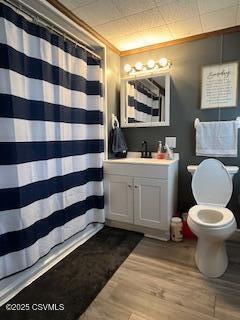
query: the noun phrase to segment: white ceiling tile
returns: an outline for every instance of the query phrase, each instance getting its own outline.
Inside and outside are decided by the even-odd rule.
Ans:
[[[109,21],[115,20],[121,17],[121,15],[119,11],[116,7],[112,2],[111,0],[99,0],[97,1],[92,3],[88,5],[75,9],[74,12],[78,17],[90,25],[93,26],[105,23]]]
[[[205,32],[207,32],[221,29],[233,26],[237,24],[237,8],[239,7],[229,7],[231,8],[227,8],[208,13],[200,16],[201,21],[204,33]]]
[[[178,1],[171,2],[167,4],[160,7],[160,11],[166,22],[167,23],[171,23],[176,21],[185,20],[190,18],[199,14],[197,3],[197,0],[176,0]]]
[[[60,2],[66,7],[70,10],[71,10],[78,7],[82,6],[87,5],[93,2],[95,2],[98,0],[59,0],[59,2]]]
[[[171,34],[166,26],[161,26],[163,27],[158,27],[147,30],[141,32],[128,35],[126,35],[123,37],[118,38],[118,37],[110,39],[108,40],[112,43],[120,50],[128,50],[158,43],[173,40],[173,38]]]
[[[186,37],[202,33],[202,28],[200,18],[199,16],[196,16],[192,18],[187,20],[181,21],[176,22],[168,25],[168,27],[172,34],[175,39],[180,38]]]
[[[59,0],[60,4],[61,3],[70,10],[71,10],[76,7],[75,4],[76,0]]]
[[[127,19],[128,18],[123,18],[116,20],[103,24],[99,25],[94,27],[95,30],[102,35],[107,38],[113,38],[118,36],[122,36],[128,33],[132,33],[135,31],[132,31],[132,26]]]
[[[205,32],[217,30],[240,24],[240,0],[58,0],[63,4],[80,18],[91,26],[120,50],[127,50],[153,44],[164,42],[171,40]]]
[[[199,11],[200,13],[201,14],[209,12],[218,10],[229,7],[237,5],[239,0],[198,0]]]
[[[123,16],[126,16],[134,14],[152,8],[156,6],[156,3],[153,1],[155,0],[112,0]]]
[[[143,31],[139,33],[141,37],[145,40],[145,45],[149,45],[168,41],[173,40],[173,37],[168,27],[164,25],[164,26],[157,27],[146,30]]]
[[[157,6],[160,6],[171,3],[171,2],[175,2],[177,0],[155,0],[155,4],[156,2]]]
[[[109,39],[110,42],[117,47],[120,51],[128,50],[145,46],[145,40],[137,33],[133,33],[135,34],[129,35],[126,37],[118,37]]]
[[[128,21],[132,24],[132,32],[139,31],[141,31],[145,29],[149,29],[154,27],[163,25],[166,23],[165,22],[159,10],[159,8],[153,8],[137,14],[132,15],[127,17]]]

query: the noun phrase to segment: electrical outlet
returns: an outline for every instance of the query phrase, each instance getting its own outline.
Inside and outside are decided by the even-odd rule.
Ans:
[[[171,148],[173,149],[176,148],[176,137],[165,137],[165,144],[166,144]]]

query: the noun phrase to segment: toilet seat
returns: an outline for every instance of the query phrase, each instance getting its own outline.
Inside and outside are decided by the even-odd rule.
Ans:
[[[211,228],[221,228],[230,224],[236,220],[233,214],[226,206],[231,198],[233,186],[232,183],[232,179],[224,165],[219,161],[215,159],[207,159],[200,164],[193,176],[192,183],[192,191],[197,204],[189,210],[189,218],[202,229]]]
[[[228,209],[224,207],[215,206],[203,205],[196,205],[190,209],[189,212],[189,216],[192,221],[203,228],[220,228],[232,223],[235,219],[235,218],[232,212]]]
[[[206,159],[199,165],[196,171],[193,176],[192,181],[192,188],[193,194],[197,204],[202,205],[206,205],[222,207],[226,207],[231,197],[233,188],[232,179],[224,165],[219,161],[215,159]]]

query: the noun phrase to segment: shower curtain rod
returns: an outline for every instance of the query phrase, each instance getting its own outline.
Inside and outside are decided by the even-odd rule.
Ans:
[[[37,24],[40,24],[49,29],[49,31],[53,33],[54,32],[59,35],[63,36],[64,38],[68,39],[72,42],[81,47],[97,58],[101,60],[103,59],[93,51],[90,48],[94,49],[88,44],[84,41],[78,38],[73,34],[72,33],[56,24],[55,22],[48,18],[44,16],[35,10],[31,8],[30,9],[28,5],[22,3],[22,1],[14,0],[16,1],[8,0],[0,0],[0,2],[5,3],[11,6],[29,17]]]

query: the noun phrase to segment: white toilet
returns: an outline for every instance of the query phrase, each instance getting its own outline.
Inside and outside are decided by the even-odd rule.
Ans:
[[[220,277],[226,270],[228,263],[228,259],[226,251],[225,242],[235,231],[237,227],[235,218],[233,214],[226,206],[231,198],[233,187],[232,178],[239,168],[235,166],[226,167],[219,161],[215,159],[206,159],[198,166],[188,166],[187,169],[193,175],[192,182],[192,187],[193,195],[198,205],[193,206],[189,211],[187,222],[191,230],[198,238],[196,253],[195,257],[196,263],[200,271],[205,275],[209,277]]]

